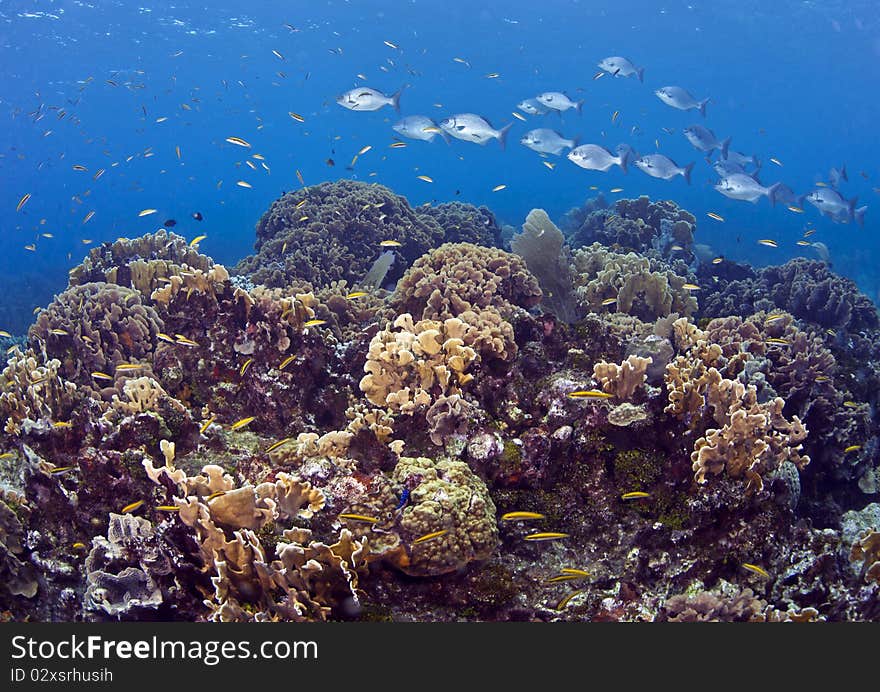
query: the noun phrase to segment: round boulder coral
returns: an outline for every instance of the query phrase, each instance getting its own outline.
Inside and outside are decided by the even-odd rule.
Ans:
[[[94,384],[93,371],[113,375],[116,365],[144,360],[152,354],[159,333],[163,331],[163,323],[153,308],[142,303],[141,294],[137,291],[110,283],[95,282],[71,287],[57,296],[49,306],[41,312],[29,331],[29,339],[36,349],[43,342],[47,356],[61,361],[60,374],[69,380],[86,385]]]
[[[443,240],[443,230],[431,216],[417,214],[405,199],[383,186],[342,179],[287,193],[273,203],[257,224],[256,254],[241,261],[236,269],[237,274],[247,275],[252,281],[272,287],[286,287],[296,280],[306,280],[318,288],[343,279],[351,286],[362,282],[376,259],[382,254],[381,241],[397,241],[394,253],[405,260],[394,262],[387,276],[389,282],[400,277],[405,266]]]
[[[459,202],[449,202],[434,206],[426,205],[420,206],[416,210],[419,215],[431,217],[440,225],[444,232],[444,239],[448,242],[467,242],[487,246],[499,246],[501,242],[501,229],[491,211],[485,206],[477,207],[470,204]]]

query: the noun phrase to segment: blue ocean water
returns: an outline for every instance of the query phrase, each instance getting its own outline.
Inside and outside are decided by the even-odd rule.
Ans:
[[[348,177],[384,183],[415,205],[456,199],[490,207],[503,223],[519,226],[530,209],[543,206],[555,220],[602,190],[609,199],[642,195],[675,201],[698,216],[697,240],[732,259],[757,265],[781,263],[797,255],[817,257],[813,248],[795,245],[808,225],[817,229],[811,240],[826,243],[835,270],[853,279],[876,301],[880,286],[877,210],[880,104],[880,15],[873,0],[809,2],[799,0],[688,2],[650,0],[480,3],[455,0],[284,2],[150,2],[3,0],[0,4],[0,125],[0,186],[4,220],[0,237],[0,328],[23,333],[36,309],[66,287],[67,272],[97,243],[152,232],[168,218],[187,239],[207,233],[200,250],[230,266],[252,249],[255,222],[280,193],[307,184]],[[830,167],[847,166],[849,175],[840,192],[869,206],[864,226],[834,223],[805,202],[803,212],[727,199],[712,188],[718,177],[681,132],[694,122],[712,128],[720,138],[733,136],[732,149],[761,157],[763,184],[783,181],[800,194],[827,180]],[[387,107],[374,112],[353,112],[336,105],[336,95],[356,86],[369,86],[389,94],[403,87],[401,115],[425,114],[437,120],[462,111],[481,114],[497,127],[514,122],[508,145],[407,141],[406,148],[390,148],[398,115]],[[624,141],[643,153],[661,152],[683,165],[696,161],[692,182],[655,180],[638,171],[587,172],[561,157],[543,158],[518,143],[523,132],[542,126],[611,148]],[[516,104],[541,92],[559,90],[585,102],[582,112],[514,119]],[[698,98],[711,97],[706,118],[664,106],[652,92],[665,84],[683,86]],[[621,54],[645,69],[645,80],[596,76],[599,59]],[[249,149],[226,142],[230,136],[247,140]],[[778,241],[777,249],[757,244],[763,237]]]

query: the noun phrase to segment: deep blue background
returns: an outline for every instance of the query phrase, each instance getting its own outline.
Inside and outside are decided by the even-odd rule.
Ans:
[[[297,187],[297,168],[308,184],[349,176],[385,184],[417,203],[455,199],[489,205],[504,222],[519,226],[530,208],[544,207],[554,219],[595,194],[589,186],[673,199],[698,215],[698,239],[731,258],[764,265],[815,252],[794,245],[808,223],[829,247],[835,270],[853,278],[876,301],[880,287],[877,205],[880,105],[880,16],[876,2],[730,1],[523,2],[485,3],[459,1],[202,2],[0,1],[0,199],[3,223],[0,238],[0,328],[23,331],[33,310],[65,287],[67,274],[93,243],[151,232],[169,217],[186,238],[208,233],[201,250],[230,265],[252,249],[255,222],[281,191]],[[733,135],[733,148],[763,158],[765,184],[781,179],[800,193],[827,177],[829,168],[846,162],[851,178],[841,191],[870,205],[865,228],[834,224],[807,205],[805,214],[729,200],[713,190],[714,174],[680,132],[700,117],[664,106],[651,92],[667,84],[684,86],[699,98],[711,96],[706,124],[721,137]],[[335,95],[360,84],[390,93],[406,84],[401,111],[435,117],[466,111],[482,114],[499,127],[510,121],[517,102],[545,90],[563,90],[586,101],[583,113],[516,120],[508,146],[408,141],[407,148],[389,149],[397,116],[388,107],[373,113],[353,113],[334,104]],[[560,157],[553,171],[517,140],[527,129],[542,126],[610,147],[626,141],[646,154],[659,149],[682,164],[698,160],[691,188],[679,177],[670,182],[654,180],[637,171],[586,172]],[[646,68],[644,85],[633,79],[593,78],[599,58],[623,54]],[[271,171],[249,169],[243,162],[254,153],[262,154]],[[254,146],[248,150],[224,142],[227,136],[243,137]],[[373,148],[346,171],[354,153],[369,143]],[[759,238],[776,238],[778,250],[756,245]],[[28,191],[33,196],[18,214],[16,202]],[[159,208],[157,215],[139,218],[139,210]],[[194,210],[205,215],[201,225],[189,219]],[[289,110],[304,115],[305,124],[289,118]],[[723,215],[723,224],[706,217],[707,211]],[[238,179],[252,183],[252,190],[235,186]],[[107,171],[97,182],[91,178],[100,167]]]

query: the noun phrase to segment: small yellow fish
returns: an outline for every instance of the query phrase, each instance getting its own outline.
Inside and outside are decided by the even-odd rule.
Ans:
[[[779,159],[772,157],[768,160],[778,166],[783,166],[782,162]]]
[[[233,136],[229,136],[231,137],[227,137],[225,141],[245,148],[250,148],[251,144],[241,138]]]
[[[818,383],[828,382],[831,378],[827,376],[823,375],[819,375],[814,378],[814,381]]]
[[[240,369],[240,376],[244,375],[248,368],[252,363],[253,362],[253,358],[248,358],[243,364]]]
[[[771,337],[766,339],[766,343],[770,344],[783,345],[790,345],[791,343],[789,340],[781,338],[775,337]]]
[[[546,161],[542,161],[543,165],[545,165],[548,169],[552,170],[555,168],[556,164],[552,162]]]
[[[206,501],[209,501],[225,495],[227,491],[220,490],[212,493],[206,497]]]
[[[501,516],[501,521],[535,520],[544,519],[545,515],[540,513],[527,511],[514,511],[506,513]]]
[[[765,325],[770,324],[784,318],[787,315],[783,314],[775,314],[767,316],[764,322]]]
[[[69,332],[63,329],[57,328],[49,330],[49,334],[55,335],[58,336],[69,336]]]
[[[285,59],[283,55],[278,51],[274,49],[272,49],[271,53],[280,60],[284,61]]]
[[[432,126],[427,126],[421,130],[424,132],[429,133],[442,134],[443,130],[441,130],[438,126],[430,125]]]
[[[383,43],[387,46],[393,49],[398,49],[398,46],[390,41],[386,40],[383,40]]]
[[[570,534],[557,532],[539,532],[525,536],[523,540],[532,541],[546,541],[567,538]]]
[[[269,453],[293,440],[294,438],[289,437],[275,442],[265,449],[265,453]]]
[[[153,208],[148,208],[141,210],[138,214],[139,217],[142,217],[150,215],[157,213],[158,210]]]
[[[761,239],[756,242],[761,245],[774,248],[778,247],[778,243],[774,240],[770,239]]]
[[[279,364],[278,369],[282,370],[288,365],[296,359],[296,355],[292,355],[287,357]]]
[[[357,514],[344,513],[337,516],[341,519],[352,521],[374,524],[379,522],[379,519],[375,517],[365,515]]]
[[[216,418],[213,414],[208,420],[203,423],[198,432],[203,435],[211,425],[212,425]]]
[[[12,334],[9,332],[5,330],[0,330],[0,337],[4,337],[11,338]]]
[[[592,78],[594,81],[599,79],[603,77],[606,73],[601,70],[594,74]]]
[[[685,283],[682,287],[683,289],[692,291],[696,290],[700,290],[700,287],[698,285],[691,283]]]
[[[623,192],[623,188],[617,187],[609,190],[610,193],[618,193]]]
[[[36,245],[34,244],[29,244],[24,246],[24,249],[28,250],[33,252],[36,251]]]
[[[422,181],[430,183],[434,182],[433,179],[426,175],[418,175],[417,178]]]
[[[346,298],[350,300],[366,296],[369,294],[365,291],[356,291],[347,293]]]
[[[398,241],[394,240],[384,240],[379,243],[379,247],[401,247],[402,243]]]
[[[108,374],[100,371],[95,371],[90,373],[92,377],[96,379],[103,380],[112,381],[114,378]]]
[[[579,390],[568,393],[568,398],[600,398],[604,399],[613,398],[612,394],[599,390],[592,389],[594,390]]]
[[[524,122],[527,120],[524,116],[519,113],[515,111],[511,113],[512,116],[517,119]]]
[[[142,368],[143,366],[139,364],[131,363],[122,363],[117,365],[115,369],[118,372],[123,371],[129,371],[138,370]]]
[[[708,212],[707,215],[708,217],[717,221],[721,222],[725,221],[724,217],[714,212]]]
[[[816,233],[816,229],[815,228],[811,228],[806,230],[803,235],[804,239],[809,237]]]
[[[175,344],[183,345],[191,347],[195,347],[198,346],[198,343],[182,335],[176,335]]]
[[[768,572],[759,566],[749,563],[743,563],[742,566],[745,569],[761,576],[764,578],[769,578],[770,576]]]
[[[724,257],[720,256],[712,259],[712,264],[717,265],[721,264],[724,260]]]
[[[176,155],[178,159],[181,159],[181,150],[179,145],[175,147],[175,149]]]
[[[295,172],[297,179],[300,183],[300,184],[304,186],[305,185],[303,176],[299,169],[298,168]]]
[[[795,213],[804,213],[804,209],[793,205],[789,205],[787,208],[791,211]]]
[[[676,251],[683,251],[684,249],[682,246],[678,245],[672,245],[670,248],[671,250]]]
[[[798,246],[807,247],[812,246],[812,242],[803,239],[799,239],[796,243]]]
[[[826,329],[826,334],[833,337],[836,336],[836,332],[834,329],[830,328]]]
[[[581,594],[584,593],[584,589],[579,589],[570,593],[561,599],[556,606],[556,610],[559,611],[563,610],[570,602],[572,599]]]
[[[326,320],[320,319],[313,319],[306,321],[302,326],[307,327],[320,326],[326,324]]]
[[[562,568],[560,571],[565,574],[576,575],[576,576],[587,577],[591,575],[588,571],[576,568]]]
[[[246,417],[237,421],[230,426],[230,430],[234,431],[243,428],[248,425],[255,420],[256,416],[249,416],[251,417]]]
[[[633,491],[622,494],[620,499],[625,501],[639,499],[646,499],[651,497],[650,493],[645,492],[641,491]]]
[[[432,540],[440,537],[448,533],[448,529],[444,529],[425,534],[413,540],[413,545]]]
[[[295,112],[290,112],[288,113],[290,117],[296,121],[301,123],[305,121],[305,118],[301,115]]]
[[[843,405],[848,408],[858,408],[859,404],[856,402],[849,400],[843,402]]]
[[[492,192],[497,192],[503,190],[507,187],[506,184],[499,184],[492,188]]]
[[[617,298],[608,298],[601,301],[601,305],[604,306],[609,306],[614,304],[617,303]]]
[[[105,172],[105,169],[101,168],[93,175],[93,180],[97,181]]]
[[[120,510],[120,514],[125,514],[133,512],[139,508],[144,504],[145,500],[138,500],[127,505]]]
[[[159,511],[172,512],[176,512],[180,510],[180,507],[173,505],[158,505],[155,509]]]
[[[501,74],[497,72],[493,72],[485,75],[486,78],[491,79],[498,78]]]
[[[83,172],[87,171],[87,167],[80,165],[76,164],[71,167],[75,171]]]
[[[863,447],[860,445],[850,445],[844,449],[844,454],[860,450]]]
[[[548,579],[543,583],[547,584],[552,584],[573,581],[580,579],[581,577],[574,575],[563,574],[561,575],[557,575]]]
[[[17,205],[16,210],[17,212],[21,211],[21,210],[31,197],[31,193],[25,193],[20,199]]]
[[[620,114],[620,110],[616,110],[612,115],[611,120],[612,123],[615,123],[618,118]]]
[[[408,145],[404,142],[397,141],[389,145],[390,148],[404,148]]]
[[[54,467],[50,469],[50,473],[54,475],[61,474],[71,470],[75,467],[73,466],[64,466],[62,467]]]
[[[357,156],[360,156],[366,153],[372,149],[372,145],[367,145],[358,151]]]
[[[72,544],[72,548],[77,549],[83,549],[86,547],[85,543],[81,542],[75,542]]]
[[[190,241],[189,246],[193,248],[195,248],[200,242],[204,240],[208,236],[205,234],[197,236],[192,240]]]
[[[0,454],[0,459],[11,458],[14,456],[12,453],[7,452],[5,453]]]

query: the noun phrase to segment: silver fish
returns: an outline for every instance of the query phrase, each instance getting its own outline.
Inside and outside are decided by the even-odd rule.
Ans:
[[[848,222],[854,220],[855,216],[855,208],[857,201],[857,197],[847,200],[841,196],[839,192],[830,188],[822,187],[814,190],[807,195],[805,199],[808,201],[823,214],[828,216],[838,223]]]
[[[776,203],[780,203],[791,206],[795,206],[801,208],[807,195],[798,195],[788,186],[784,183],[777,183],[774,195],[774,199]],[[757,180],[757,172],[750,175]]]
[[[585,144],[575,148],[567,154],[567,158],[580,167],[589,170],[606,171],[614,165],[620,166],[626,172],[632,150],[624,145],[618,148],[618,157],[614,155],[603,147],[595,144]]]
[[[743,166],[729,159],[718,159],[712,163],[713,169],[720,178],[724,178],[734,174],[741,174],[750,175]]]
[[[727,155],[723,157],[725,161],[736,164],[742,167],[749,166],[753,166],[757,169],[761,167],[761,162],[756,155],[746,155],[741,152],[732,150],[728,150]]]
[[[350,90],[337,97],[336,102],[340,105],[350,110],[357,111],[375,111],[387,105],[391,105],[398,113],[400,109],[399,104],[400,96],[404,88],[402,88],[390,96],[387,96],[377,90],[367,87],[359,87]]]
[[[841,181],[848,181],[848,176],[845,164],[839,169],[832,167],[829,172],[829,182],[832,188],[836,190],[839,188]]]
[[[706,114],[706,106],[710,100],[709,98],[699,101],[694,98],[688,91],[683,88],[676,86],[664,86],[654,92],[659,99],[666,104],[674,108],[687,111],[695,109],[699,111],[704,118]]]
[[[748,174],[737,173],[721,179],[714,187],[718,192],[731,199],[755,203],[763,196],[767,196],[774,206],[776,202],[776,192],[780,186],[780,182],[766,188]]]
[[[547,113],[548,109],[541,104],[537,99],[526,99],[517,104],[518,109],[530,115],[541,115]]]
[[[561,92],[545,92],[538,95],[536,99],[539,103],[548,109],[562,112],[574,108],[580,115],[584,101],[585,100],[573,101],[565,94]]]
[[[623,57],[615,56],[605,58],[598,63],[598,67],[602,70],[614,76],[627,77],[634,75],[638,77],[639,81],[643,83],[644,72],[644,68],[637,68],[631,61]]]
[[[684,167],[680,167],[671,159],[661,154],[650,154],[641,157],[634,162],[634,165],[645,173],[653,177],[662,179],[669,180],[678,175],[682,175],[685,179],[688,185],[690,185],[690,177],[694,164],[693,162]]]
[[[683,130],[685,136],[692,145],[699,150],[708,153],[718,149],[722,159],[726,159],[730,143],[732,138],[729,137],[722,141],[718,140],[713,131],[700,125],[691,125]]]
[[[539,128],[528,131],[520,140],[520,143],[536,152],[547,154],[560,155],[564,149],[571,149],[575,147],[577,143],[576,139],[567,139],[562,135],[554,130],[546,128]]]
[[[830,253],[827,245],[821,242],[817,241],[812,243],[811,246],[815,250],[822,261],[830,265],[831,264],[830,257]]]
[[[455,138],[483,145],[493,138],[498,140],[503,149],[505,146],[507,133],[514,123],[510,123],[499,129],[495,129],[488,121],[478,115],[470,113],[464,113],[449,117],[438,123],[441,129]]]
[[[421,115],[414,115],[405,117],[393,125],[392,129],[403,137],[424,141],[431,141],[439,134],[448,141],[446,133],[440,131],[437,125],[431,118]]]

